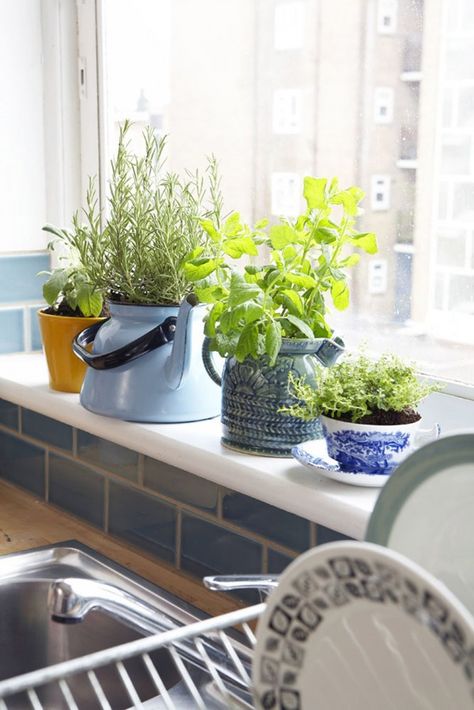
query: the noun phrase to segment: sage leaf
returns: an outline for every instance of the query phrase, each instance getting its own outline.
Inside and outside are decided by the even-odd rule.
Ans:
[[[314,333],[309,325],[299,318],[291,314],[286,315],[287,320],[291,323],[304,335],[308,338],[313,339],[314,337]]]

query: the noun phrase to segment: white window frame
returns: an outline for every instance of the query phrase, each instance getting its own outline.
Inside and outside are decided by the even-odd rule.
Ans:
[[[281,135],[294,135],[300,133],[302,128],[302,101],[303,97],[302,90],[298,89],[276,89],[273,95],[273,133]]]
[[[393,122],[394,106],[394,89],[390,87],[376,87],[374,93],[374,122],[377,124],[390,124]],[[381,110],[385,107],[385,113]]]
[[[105,102],[105,85],[101,57],[103,47],[102,0],[77,0],[77,34],[79,42],[79,49],[76,58],[80,57],[78,73],[85,66],[86,88],[82,90],[80,101],[80,151],[76,153],[77,163],[81,169],[81,195],[83,195],[87,182],[87,176],[96,174],[100,176],[99,185],[103,199],[105,193],[104,189],[105,183],[104,157],[106,130],[103,111]],[[464,400],[474,400],[474,385],[448,380],[442,396],[446,395],[455,404]],[[63,215],[70,215],[80,205],[79,197],[72,198],[64,202]],[[293,173],[274,173],[273,177],[284,175],[291,175],[300,182],[300,176]],[[388,34],[395,31],[393,24],[388,33],[386,27],[383,33]],[[67,169],[71,167],[71,153],[67,160]],[[58,5],[68,5],[60,0],[53,0]],[[68,121],[66,113],[62,118],[66,126]],[[52,123],[51,125],[51,136],[55,135]],[[57,181],[61,179],[59,171],[56,176]],[[427,379],[440,379],[430,375]],[[280,3],[291,5],[293,2]],[[58,218],[58,223],[62,223],[62,219]],[[68,37],[72,36],[69,28]],[[373,178],[387,176],[371,176]],[[274,214],[282,214],[278,211]]]
[[[378,0],[377,5],[377,32],[380,34],[393,34],[396,32],[398,11],[398,0]]]
[[[280,2],[275,6],[274,23],[274,47],[276,51],[294,50],[303,48],[304,44],[305,16],[305,3],[301,0],[290,0],[292,1]]]
[[[372,211],[385,211],[390,209],[391,203],[391,175],[372,175],[371,180],[371,207]],[[380,193],[382,195],[382,199],[377,198]]]
[[[301,179],[297,173],[285,172],[273,172],[271,176],[271,213],[276,216],[295,217],[299,214],[300,192]]]

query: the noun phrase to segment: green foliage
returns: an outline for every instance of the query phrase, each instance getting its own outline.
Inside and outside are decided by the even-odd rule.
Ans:
[[[235,356],[240,362],[247,357],[257,358],[265,353],[274,365],[283,338],[310,338],[331,336],[332,330],[326,319],[328,297],[336,309],[343,310],[349,306],[349,291],[346,272],[359,261],[359,254],[353,252],[354,248],[370,254],[378,252],[375,234],[356,232],[355,221],[364,194],[357,186],[340,190],[337,179],[305,177],[303,193],[307,204],[307,210],[294,221],[284,219],[269,228],[267,219],[256,223],[253,229],[241,222],[239,213],[233,213],[222,223],[219,218],[201,220],[200,224],[209,237],[207,249],[195,255],[188,254],[182,264],[184,273],[195,285],[195,291],[201,301],[212,304],[205,327],[213,348],[223,356]],[[254,258],[258,256],[267,258],[264,265],[253,264],[229,266],[229,259]]]
[[[335,419],[356,422],[366,416],[378,411],[400,412],[416,408],[422,399],[432,392],[440,390],[439,386],[421,382],[418,378],[413,364],[405,362],[395,355],[386,353],[376,360],[371,360],[364,352],[356,355],[349,355],[331,368],[318,367],[315,373],[315,383],[311,386],[302,379],[289,378],[289,390],[299,403],[280,411],[305,420],[312,420],[322,414]]]
[[[192,289],[190,281],[206,276],[206,269],[200,269],[194,263],[194,278],[190,279],[183,269],[182,262],[188,254],[196,261],[211,237],[200,220],[219,220],[222,203],[216,160],[210,157],[205,179],[197,173],[187,172],[184,179],[174,173],[163,173],[163,154],[166,140],[157,138],[151,126],[143,131],[145,150],[141,157],[131,150],[128,140],[131,125],[127,120],[121,129],[117,151],[111,163],[111,178],[109,182],[108,217],[103,220],[99,209],[93,179],[89,183],[85,210],[73,217],[73,230],[60,230],[50,227],[45,227],[64,241],[78,256],[89,283],[113,299],[140,304],[178,304]]]
[[[80,311],[79,315],[87,317],[96,317],[101,314],[103,307],[103,295],[89,283],[86,273],[79,267],[69,267],[67,268],[58,268],[51,272],[40,272],[49,274],[49,278],[43,285],[43,296],[47,302],[54,310],[58,311],[65,305],[71,312]]]

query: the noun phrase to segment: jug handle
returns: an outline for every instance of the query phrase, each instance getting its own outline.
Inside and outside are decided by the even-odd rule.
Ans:
[[[108,319],[85,329],[74,338],[72,348],[75,354],[86,364],[96,370],[105,370],[121,366],[142,356],[173,340],[176,328],[176,317],[168,317],[160,324],[133,341],[111,352],[98,354],[89,353],[85,346],[93,342],[98,331]]]
[[[215,366],[213,360],[212,356],[212,352],[210,349],[210,337],[205,337],[203,341],[202,350],[202,357],[203,363],[207,372],[210,377],[218,386],[222,386],[222,378]]]

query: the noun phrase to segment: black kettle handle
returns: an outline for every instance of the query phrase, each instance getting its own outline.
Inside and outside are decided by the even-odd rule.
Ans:
[[[93,342],[98,331],[109,319],[104,320],[85,329],[74,338],[72,345],[74,353],[86,364],[96,370],[105,370],[118,367],[134,360],[147,353],[152,351],[174,339],[177,317],[170,316],[157,326],[133,341],[109,353],[95,354],[89,353],[85,346]]]

